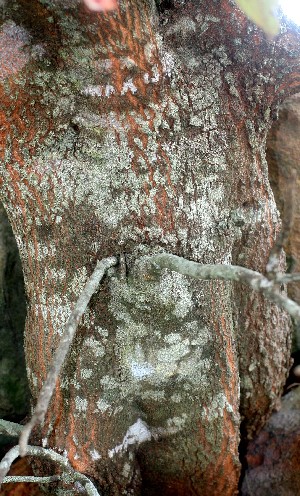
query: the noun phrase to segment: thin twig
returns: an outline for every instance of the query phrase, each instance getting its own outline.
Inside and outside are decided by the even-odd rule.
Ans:
[[[13,422],[7,421],[3,419],[0,419],[0,434],[5,434],[14,437],[19,437],[24,427],[24,426],[21,425]]]
[[[52,476],[41,477],[29,476],[6,476],[2,482],[3,484],[8,483],[23,483],[21,482],[28,483],[51,483],[63,480],[63,474],[62,476],[58,475],[54,475]]]
[[[34,426],[43,422],[47,409],[55,387],[56,382],[63,364],[72,342],[76,330],[80,320],[86,309],[91,298],[96,291],[107,269],[117,264],[117,257],[110,257],[97,262],[97,265],[93,273],[87,282],[77,301],[66,325],[66,327],[54,356],[45,381],[40,392],[35,410],[31,419],[24,427],[20,436],[19,444],[20,448],[20,456],[26,456],[26,450],[29,437]]]
[[[275,281],[278,283],[282,284],[286,284],[295,282],[300,281],[300,273],[293,273],[291,274],[276,274]]]
[[[36,456],[40,458],[45,458],[57,464],[67,472],[67,477],[68,481],[73,482],[77,481],[81,483],[89,496],[100,496],[97,490],[88,477],[74,470],[69,464],[68,460],[64,457],[52,450],[34,446],[27,446],[27,452],[29,456]],[[14,461],[20,454],[19,446],[16,446],[9,450],[0,463],[0,489],[2,484]],[[65,476],[63,480],[67,480]],[[9,482],[6,479],[5,482]],[[38,482],[42,482],[40,479]]]
[[[171,254],[164,253],[150,257],[151,262],[160,268],[166,268],[180,273],[184,275],[193,277],[202,280],[217,280],[234,281],[246,284],[256,291],[260,292],[271,301],[275,303],[284,310],[291,316],[296,319],[300,319],[300,306],[286,296],[281,294],[277,286],[276,280],[272,280],[268,279],[258,272],[239,266],[218,264],[214,265],[207,265],[194,262],[185,259]]]

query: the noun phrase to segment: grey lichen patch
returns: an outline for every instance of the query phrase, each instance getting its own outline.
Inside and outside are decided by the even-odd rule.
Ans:
[[[230,93],[231,95],[239,100],[241,99],[238,89],[238,84],[233,73],[228,71],[225,74],[225,80],[227,81],[229,88]]]
[[[116,390],[119,388],[119,384],[116,378],[111,376],[104,376],[100,379],[100,383],[108,390]]]
[[[131,474],[132,468],[131,470],[131,465],[129,463],[125,463],[123,469],[122,474],[125,478],[129,478],[129,477]]]
[[[207,419],[211,422],[217,419],[223,418],[225,414],[229,414],[232,421],[236,426],[239,425],[240,420],[239,413],[235,410],[233,405],[229,402],[224,392],[220,392],[220,393],[213,395],[210,404],[206,407],[201,410],[201,415],[203,419]]]
[[[89,379],[91,378],[93,374],[93,370],[91,369],[84,369],[84,368],[80,370],[80,374],[83,380],[84,379]]]
[[[182,339],[182,337],[180,333],[171,333],[165,336],[164,337],[164,341],[169,344],[174,344],[180,342]]]
[[[194,401],[192,390],[200,383],[203,390],[207,388],[212,367],[210,352],[213,348],[212,339],[207,328],[199,325],[198,321],[191,318],[194,305],[192,287],[186,278],[165,270],[158,275],[150,271],[147,257],[137,264],[130,277],[126,280],[113,276],[111,280],[111,293],[112,297],[110,308],[118,323],[116,338],[116,352],[119,360],[122,380],[126,383],[126,388],[114,381],[113,388],[118,389],[122,398],[139,397],[145,402],[165,400],[171,392],[175,394],[173,404],[177,405],[185,398],[189,397],[189,401]],[[111,389],[111,378],[104,386],[104,391]],[[184,392],[179,396],[176,390],[179,387],[184,387]]]
[[[145,400],[150,400],[158,402],[162,402],[161,401],[166,399],[166,396],[165,391],[161,390],[147,390],[141,393],[141,398]]]
[[[248,137],[249,143],[252,148],[253,152],[256,152],[257,150],[261,145],[260,140],[259,142],[258,137],[256,131],[254,127],[254,123],[248,119],[247,121],[246,119],[246,128],[248,133]]]
[[[96,402],[97,407],[101,413],[111,412],[112,410],[112,405],[105,401],[105,400],[101,398]]]
[[[88,404],[88,403],[87,399],[77,396],[75,398],[75,407],[78,412],[82,413],[86,412]]]
[[[51,209],[51,215],[56,218],[62,216],[62,206],[68,208],[69,201],[80,205],[87,204],[102,225],[109,230],[117,230],[119,242],[136,242],[146,235],[159,240],[165,236],[169,245],[175,247],[180,236],[183,249],[190,248],[198,256],[213,250],[210,235],[204,240],[203,233],[207,225],[213,228],[215,216],[224,215],[224,208],[207,218],[210,201],[190,202],[195,196],[193,180],[185,189],[184,196],[189,195],[189,199],[179,203],[175,210],[176,229],[179,234],[168,235],[154,220],[158,213],[158,194],[162,186],[166,191],[170,204],[175,201],[174,190],[163,172],[165,168],[159,165],[160,155],[159,146],[163,147],[173,186],[186,183],[189,176],[185,167],[195,167],[194,173],[199,174],[199,164],[205,163],[205,176],[208,170],[225,168],[226,159],[217,140],[213,140],[213,130],[220,132],[218,117],[220,113],[219,92],[222,83],[221,72],[226,61],[223,48],[213,56],[206,54],[202,61],[186,57],[193,68],[200,67],[200,73],[194,76],[188,92],[184,87],[178,92],[178,54],[162,48],[163,40],[157,37],[159,52],[163,60],[164,74],[171,79],[170,83],[176,95],[171,98],[162,91],[158,103],[150,102],[145,107],[144,115],[131,111],[131,116],[147,138],[145,148],[140,155],[128,141],[128,119],[121,113],[100,111],[102,98],[109,99],[105,92],[106,86],[92,74],[99,52],[92,46],[80,47],[81,40],[73,41],[72,57],[62,52],[66,65],[63,70],[57,68],[54,81],[50,71],[40,71],[36,78],[42,86],[55,84],[53,92],[43,92],[44,105],[57,120],[61,116],[56,133],[47,137],[44,148],[40,150],[37,165],[43,176],[43,185],[45,189],[49,176],[53,182],[56,203]],[[192,137],[191,154],[187,150],[186,141],[180,137],[185,126],[182,117],[187,110],[191,113],[190,102],[193,108],[190,124],[202,132]],[[128,228],[127,221],[141,214],[140,204],[142,204],[146,227],[142,229],[136,224]],[[193,220],[196,243],[181,226],[183,217]],[[149,195],[145,194],[144,185],[149,182],[149,166],[154,168],[153,183]],[[214,183],[210,185],[210,193],[222,202],[223,191],[218,187],[214,192]],[[160,84],[154,63],[152,74],[149,74],[149,84]],[[136,93],[128,78],[124,83],[124,95],[129,92]],[[107,76],[111,77],[110,72],[111,68],[105,59],[99,59]],[[194,21],[187,17],[188,32],[194,32]],[[168,139],[161,140],[161,129],[168,130]],[[140,149],[142,140],[136,135],[137,145]],[[199,191],[198,197],[205,198],[205,191]],[[179,141],[177,145],[172,137],[177,134]],[[138,173],[133,170],[133,164],[137,164]],[[79,128],[76,133],[70,122]],[[128,186],[124,190],[124,177]],[[131,61],[122,61],[127,66]],[[216,64],[216,55],[220,63]],[[74,92],[79,96],[74,99]]]
[[[175,403],[180,403],[182,399],[182,397],[180,393],[174,393],[170,398],[171,401]]]
[[[0,83],[10,76],[15,75],[25,67],[31,57],[28,49],[26,49],[30,40],[30,36],[27,30],[22,27],[17,25],[12,21],[8,21],[1,25],[0,36]]]
[[[70,286],[70,291],[75,294],[80,294],[86,282],[88,277],[87,275],[87,271],[86,267],[83,267],[78,269],[70,283],[69,288]]]
[[[44,331],[46,335],[50,332],[49,325],[49,316],[51,319],[51,328],[55,335],[62,335],[64,331],[65,325],[67,322],[71,313],[72,306],[72,302],[64,295],[58,293],[52,296],[51,301],[49,301],[48,296],[48,288],[39,295],[34,294],[34,287],[32,287],[31,300],[31,306],[35,313],[43,317],[45,327]]]
[[[73,79],[68,71],[64,74],[60,70],[56,77],[59,93],[66,92],[63,97],[47,103],[47,108],[54,106],[53,115],[62,115],[62,132],[57,142],[57,136],[53,137],[53,146],[47,145],[47,150],[52,149],[52,155],[47,152],[39,157],[39,167],[53,176],[56,204],[52,210],[55,215],[62,216],[58,206],[75,200],[78,205],[87,201],[101,223],[111,230],[117,229],[120,241],[124,243],[129,239],[136,241],[144,234],[138,226],[128,228],[127,219],[140,214],[140,206],[142,202],[147,221],[146,229],[151,237],[161,239],[164,231],[154,224],[152,220],[158,211],[156,196],[160,188],[164,186],[171,203],[174,193],[157,163],[159,159],[157,138],[161,129],[168,129],[170,134],[182,132],[182,105],[187,108],[192,99],[194,112],[190,123],[205,132],[193,137],[193,157],[186,155],[186,144],[182,142],[176,145],[170,140],[162,143],[170,164],[172,183],[176,185],[182,181],[182,164],[206,161],[208,166],[215,169],[217,164],[219,169],[225,166],[225,157],[220,157],[217,149],[212,153],[212,130],[218,127],[217,117],[220,113],[218,91],[222,81],[220,75],[223,65],[216,66],[215,60],[206,54],[206,60],[202,62],[202,67],[210,67],[200,75],[194,76],[193,83],[188,93],[182,90],[176,99],[162,95],[159,103],[151,103],[145,110],[146,119],[132,111],[132,116],[139,125],[142,132],[148,135],[146,148],[139,157],[128,143],[128,124],[124,115],[112,112],[104,116],[99,111],[95,99],[104,97],[104,93],[88,74],[82,73],[82,83],[81,95],[74,108],[73,87]],[[183,216],[192,217],[199,230],[198,240],[203,239],[200,227],[208,210],[202,204],[190,205],[188,201],[175,210],[178,229]],[[171,84],[178,85],[176,69],[177,62],[175,54],[160,48],[165,62],[165,71],[172,79]],[[145,162],[145,156],[155,169],[154,176],[155,182],[148,197],[143,190],[144,186],[149,180],[149,163]],[[66,126],[70,120],[80,128],[78,136]],[[205,241],[202,246],[193,244],[192,251],[208,252]],[[89,48],[84,50],[84,59],[91,61],[95,55]],[[183,244],[187,244],[189,239],[185,230],[182,234]],[[133,161],[139,164],[139,174],[132,170]],[[154,133],[148,121],[154,112]],[[167,241],[175,247],[178,237],[174,236]],[[59,160],[59,156],[68,153],[69,159]],[[207,75],[210,70],[214,70],[214,77],[209,79]],[[82,50],[76,64],[81,67]],[[194,185],[191,183],[190,195],[194,197]],[[208,136],[204,133],[210,133],[210,144],[208,147]],[[72,175],[77,178],[75,189]],[[220,63],[226,59],[219,54]],[[124,191],[124,177],[128,188]],[[203,108],[207,110],[203,119]],[[115,141],[117,132],[119,142]],[[204,158],[205,148],[208,154]],[[209,223],[214,224],[213,220],[209,219]],[[76,156],[71,158],[72,151]],[[54,168],[49,167],[52,162]]]
[[[160,285],[158,289],[162,303],[166,305],[176,301],[176,305],[172,313],[176,317],[180,318],[184,318],[188,313],[192,311],[193,305],[192,295],[190,291],[189,284],[189,280],[180,274],[174,272],[169,273],[165,273],[161,280]]]
[[[173,34],[180,32],[180,35],[183,36],[187,35],[191,32],[195,32],[196,28],[196,24],[195,23],[191,18],[186,16],[182,16],[179,21],[175,24],[168,28],[166,33],[168,37],[169,36]]]
[[[96,339],[92,336],[87,338],[84,341],[83,346],[89,349],[96,359],[98,359],[104,356],[105,354],[105,349],[103,345]]]

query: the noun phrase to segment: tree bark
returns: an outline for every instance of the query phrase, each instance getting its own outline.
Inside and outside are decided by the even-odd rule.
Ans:
[[[300,188],[299,177],[300,173],[299,168],[299,143],[300,119],[300,95],[298,94],[286,100],[280,108],[279,117],[272,127],[268,136],[267,145],[267,158],[271,185],[274,192],[275,198],[282,217],[284,219],[291,224],[288,230],[284,246],[287,256],[289,270],[297,272],[300,268],[299,260],[300,246],[300,207],[299,196]],[[289,285],[288,290],[289,296],[296,302],[300,303],[300,291],[299,284],[294,283]],[[295,322],[295,350],[300,348],[300,324]]]
[[[290,330],[288,316],[262,298],[236,284],[221,282],[197,282],[167,270],[152,275],[144,264],[142,257],[163,250],[202,263],[235,263],[262,272],[281,224],[268,179],[265,151],[266,135],[280,100],[291,91],[299,91],[299,35],[286,29],[276,42],[267,41],[230,1],[173,1],[165,11],[165,3],[140,0],[122,1],[116,11],[105,13],[88,12],[81,4],[68,0],[15,0],[3,6],[0,36],[0,122],[1,194],[16,235],[22,259],[28,302],[25,352],[32,394],[35,399],[46,376],[49,363],[72,307],[99,258],[120,255],[120,267],[112,269],[84,316],[42,430],[35,439],[66,454],[74,468],[94,478],[104,494],[231,495],[236,493],[240,470],[238,452],[240,421],[249,437],[274,409],[289,367]]]

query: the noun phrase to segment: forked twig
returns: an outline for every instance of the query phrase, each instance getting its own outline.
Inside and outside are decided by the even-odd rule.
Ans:
[[[34,482],[47,482],[49,483],[54,481],[54,477],[65,481],[72,482],[78,481],[82,484],[88,496],[100,496],[94,484],[84,475],[74,470],[70,465],[67,459],[52,450],[34,446],[26,446],[28,455],[47,459],[59,465],[66,472],[62,476],[38,477],[35,478]],[[9,450],[0,462],[0,489],[2,483],[11,482],[11,477],[6,477],[6,476],[10,469],[12,464],[20,454],[19,446],[15,446]],[[24,482],[29,482],[28,478],[25,476],[22,478]]]

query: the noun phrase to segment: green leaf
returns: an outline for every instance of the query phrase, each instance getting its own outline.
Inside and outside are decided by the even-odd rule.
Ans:
[[[235,0],[238,6],[248,17],[251,20],[265,32],[271,38],[275,36],[279,33],[279,22],[275,14],[276,10],[278,6],[278,0]]]

